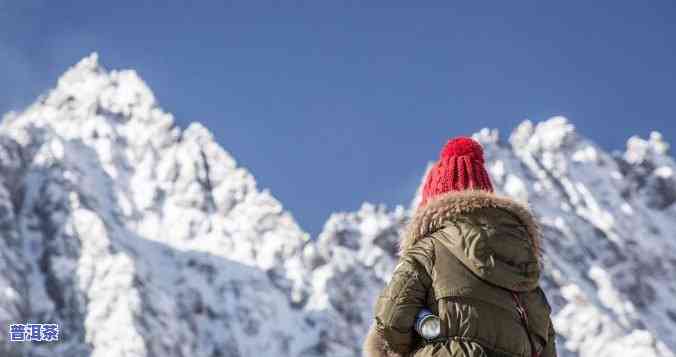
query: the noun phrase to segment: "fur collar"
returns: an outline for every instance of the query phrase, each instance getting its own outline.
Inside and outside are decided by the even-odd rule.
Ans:
[[[467,190],[463,191],[452,191],[434,198],[424,206],[418,208],[408,226],[400,244],[400,254],[410,248],[420,239],[441,228],[444,222],[449,218],[481,208],[492,207],[504,209],[517,216],[526,227],[536,251],[536,256],[540,257],[540,230],[535,218],[528,207],[511,198],[480,190]]]

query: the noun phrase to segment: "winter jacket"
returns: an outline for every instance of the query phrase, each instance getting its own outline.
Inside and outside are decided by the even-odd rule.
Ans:
[[[483,191],[460,191],[441,195],[418,209],[402,242],[401,256],[390,281],[378,299],[375,308],[375,320],[364,346],[365,355],[371,357],[382,356],[533,357],[531,345],[541,357],[556,357],[555,334],[550,317],[551,310],[544,293],[537,284],[540,276],[538,225],[527,208],[511,199]],[[441,337],[431,341],[423,341],[413,328],[416,315],[422,307],[426,307],[441,318]],[[525,314],[519,314],[518,303],[525,309]]]

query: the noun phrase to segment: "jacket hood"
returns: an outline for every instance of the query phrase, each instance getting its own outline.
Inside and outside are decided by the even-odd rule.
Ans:
[[[466,190],[462,191],[452,191],[436,197],[417,209],[412,219],[408,225],[400,243],[400,254],[410,248],[420,239],[442,228],[446,222],[453,218],[479,209],[492,207],[504,209],[516,216],[527,229],[528,235],[534,249],[536,257],[541,257],[541,240],[540,229],[533,214],[527,206],[518,202],[511,198],[486,191],[476,190]]]

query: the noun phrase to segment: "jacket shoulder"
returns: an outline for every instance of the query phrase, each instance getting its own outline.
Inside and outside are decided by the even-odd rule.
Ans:
[[[435,242],[432,236],[427,236],[418,241],[411,247],[405,250],[402,254],[402,260],[409,260],[414,262],[418,264],[424,268],[428,273],[434,264],[435,258],[435,250],[434,246]]]

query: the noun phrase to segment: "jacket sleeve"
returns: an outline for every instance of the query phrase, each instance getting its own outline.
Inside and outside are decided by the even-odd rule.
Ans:
[[[431,287],[432,281],[429,273],[433,262],[433,244],[430,239],[423,239],[404,253],[394,271],[391,279],[380,296],[376,305],[376,318],[377,328],[381,331],[388,349],[405,356],[411,350],[415,336],[414,326],[416,315],[426,304],[427,294]]]

